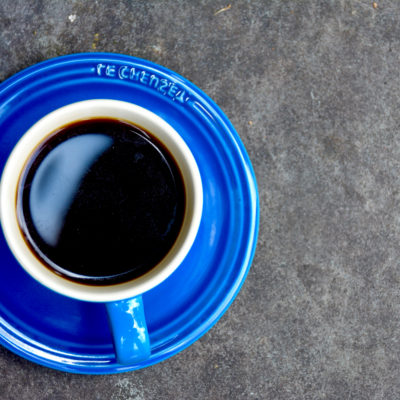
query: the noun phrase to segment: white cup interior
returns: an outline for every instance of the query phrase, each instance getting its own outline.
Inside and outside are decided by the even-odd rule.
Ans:
[[[41,119],[24,134],[11,153],[4,169],[0,185],[0,219],[4,234],[11,251],[24,269],[35,279],[56,292],[76,299],[97,302],[115,301],[132,297],[144,293],[164,281],[182,262],[193,244],[201,219],[203,200],[201,177],[195,159],[185,142],[172,126],[151,111],[130,103],[115,100],[99,99],[74,103],[55,110]],[[130,122],[150,132],[168,148],[179,166],[184,181],[186,201],[184,220],[178,237],[170,251],[159,264],[142,276],[126,282],[104,286],[96,286],[76,282],[63,278],[50,270],[34,255],[27,244],[19,226],[16,205],[18,192],[19,180],[29,159],[36,148],[57,129],[72,122],[98,117],[108,117]]]

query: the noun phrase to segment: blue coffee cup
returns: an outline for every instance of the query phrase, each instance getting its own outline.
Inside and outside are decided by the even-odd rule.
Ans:
[[[60,294],[77,300],[101,303],[105,303],[112,332],[117,361],[121,364],[137,363],[147,359],[151,353],[151,348],[142,299],[142,295],[164,282],[182,263],[193,244],[201,221],[203,202],[203,190],[199,169],[192,152],[176,130],[164,120],[149,110],[131,103],[108,99],[97,99],[76,102],[57,109],[41,118],[22,136],[11,153],[4,168],[0,185],[0,213],[2,229],[10,250],[28,274],[46,287]],[[178,236],[168,253],[158,264],[142,275],[121,283],[102,285],[91,285],[67,279],[48,267],[44,261],[37,257],[23,234],[18,217],[20,211],[15,201],[21,189],[19,181],[34,152],[50,136],[68,123],[97,118],[107,118],[125,121],[143,128],[154,136],[172,155],[177,164],[183,179],[185,198],[185,209],[182,225]],[[51,212],[47,215],[44,209],[44,220],[52,218]],[[62,187],[54,186],[53,192],[62,191]]]

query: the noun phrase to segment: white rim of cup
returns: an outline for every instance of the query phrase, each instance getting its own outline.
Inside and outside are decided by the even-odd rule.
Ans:
[[[170,276],[183,261],[195,240],[201,219],[203,203],[203,193],[200,173],[194,157],[189,148],[175,129],[164,120],[152,112],[134,104],[117,100],[97,99],[77,102],[67,105],[48,114],[33,125],[21,138],[9,156],[1,178],[0,187],[0,220],[7,243],[12,252],[23,268],[35,279],[47,287],[61,294],[80,300],[96,302],[107,302],[116,301],[140,295],[153,288]],[[154,134],[169,150],[178,164],[184,180],[186,199],[185,215],[181,230],[175,243],[165,258],[146,274],[126,282],[104,286],[97,286],[74,282],[61,277],[49,269],[32,253],[25,240],[18,223],[16,203],[19,179],[34,149],[57,129],[72,122],[97,117],[108,117],[130,122]]]

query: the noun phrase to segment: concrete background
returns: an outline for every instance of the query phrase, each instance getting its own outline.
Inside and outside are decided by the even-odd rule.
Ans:
[[[165,362],[141,371],[109,376],[80,376],[58,372],[28,362],[0,347],[0,400],[47,399],[51,400],[82,399],[132,400],[155,399],[400,399],[400,245],[400,99],[400,2],[383,0],[375,4],[368,0],[272,1],[160,1],[2,0],[0,4],[0,81],[31,64],[59,55],[92,50],[124,53],[152,60],[183,75],[207,92],[221,107],[234,124],[253,162],[260,190],[261,220],[259,242],[254,262],[246,283],[232,306],[215,327],[191,347]],[[230,9],[216,13],[230,4]]]

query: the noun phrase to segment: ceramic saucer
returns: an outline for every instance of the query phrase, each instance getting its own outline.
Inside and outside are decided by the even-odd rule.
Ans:
[[[89,53],[61,57],[35,65],[15,75],[0,85],[0,172],[13,147],[24,132],[40,118],[59,107],[82,100],[104,98],[122,100],[147,108],[163,118],[179,132],[191,149],[199,167],[204,187],[204,207],[201,225],[193,247],[182,265],[163,283],[143,296],[148,327],[152,348],[151,358],[139,364],[123,365],[116,363],[104,305],[78,301],[56,294],[37,283],[16,263],[0,232],[0,343],[15,353],[36,363],[60,370],[78,373],[103,374],[133,370],[157,363],[184,349],[200,337],[222,316],[237,294],[246,276],[254,253],[258,226],[258,197],[253,169],[242,143],[228,119],[211,99],[195,86],[175,73],[153,63],[128,56],[104,53]]]

